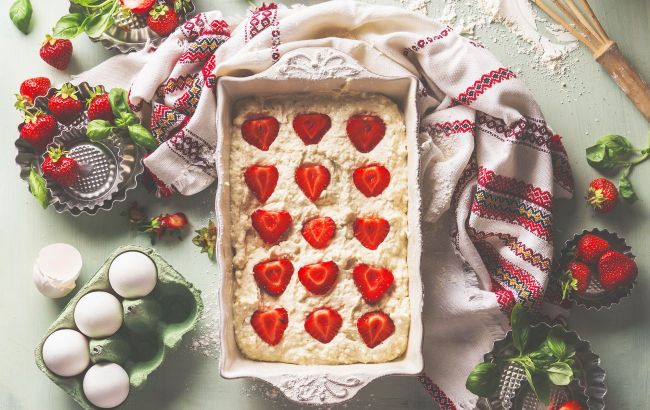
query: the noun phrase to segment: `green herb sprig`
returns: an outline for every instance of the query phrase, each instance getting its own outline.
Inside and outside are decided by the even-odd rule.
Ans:
[[[91,38],[97,38],[115,23],[115,17],[121,9],[119,0],[69,0],[73,3],[82,7],[81,11],[73,13],[67,14],[60,18],[53,29],[53,36],[57,38],[62,38],[71,39],[84,32]]]
[[[49,203],[49,193],[46,187],[46,182],[44,178],[37,172],[33,165],[30,168],[30,173],[28,179],[29,190],[43,208],[44,209],[48,207]]]
[[[19,30],[25,34],[29,34],[29,26],[33,12],[33,8],[30,0],[15,0],[10,7],[9,11],[9,15],[12,22]]]
[[[514,363],[520,365],[524,370],[528,384],[540,401],[549,405],[551,385],[562,386],[570,384],[573,379],[577,377],[578,371],[575,365],[575,349],[563,340],[559,329],[555,326],[549,330],[541,326],[532,327],[527,312],[522,305],[516,304],[511,313],[512,335],[512,343],[517,352],[510,356],[495,357],[491,362],[481,363],[475,367],[468,377],[466,383],[466,388],[473,393],[482,397],[489,397],[497,392],[501,373],[508,364]]]
[[[635,202],[638,198],[634,190],[629,177],[633,168],[637,165],[646,160],[650,155],[650,140],[647,148],[639,150],[635,148],[625,136],[616,135],[606,135],[597,140],[596,144],[586,149],[586,157],[589,165],[601,172],[610,173],[623,170],[619,177],[619,193],[621,197],[630,202]]]
[[[111,135],[121,131],[126,131],[134,143],[150,151],[155,149],[159,144],[147,128],[140,124],[139,120],[131,110],[128,103],[128,92],[120,88],[114,88],[109,93],[109,98],[112,111],[115,117],[114,124],[109,121],[103,120],[94,120],[89,123],[86,131],[88,138],[92,141],[99,141],[104,139]]]

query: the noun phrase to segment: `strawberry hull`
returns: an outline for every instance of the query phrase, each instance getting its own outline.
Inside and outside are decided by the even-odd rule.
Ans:
[[[598,262],[590,265],[593,274],[587,290],[582,294],[570,293],[568,298],[576,304],[588,309],[599,310],[603,308],[610,308],[617,304],[624,298],[631,295],[632,290],[636,283],[636,279],[624,286],[610,290],[606,290],[600,283],[598,277]],[[621,238],[615,233],[610,232],[605,229],[592,228],[591,230],[584,230],[583,232],[575,234],[573,238],[565,242],[560,255],[560,272],[574,257],[572,253],[581,237],[586,234],[593,234],[608,241],[611,249],[616,251],[621,252],[634,261],[636,256],[632,253],[631,247],[626,243],[625,239]]]

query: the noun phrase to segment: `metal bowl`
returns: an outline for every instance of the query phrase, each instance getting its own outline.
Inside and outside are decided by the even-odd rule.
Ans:
[[[575,303],[588,309],[599,310],[603,308],[610,308],[614,305],[619,303],[621,299],[630,295],[633,288],[637,281],[635,280],[627,286],[615,289],[611,291],[606,291],[601,285],[596,274],[591,280],[585,294],[580,295],[570,291],[569,299]],[[627,245],[624,239],[619,237],[616,233],[612,233],[607,230],[602,230],[595,228],[589,230],[585,230],[581,233],[576,234],[571,240],[567,241],[561,251],[559,264],[560,270],[557,274],[560,274],[566,265],[574,258],[572,252],[575,248],[579,239],[586,234],[590,233],[605,239],[609,242],[612,249],[623,253],[632,259],[635,259],[635,255],[631,251],[631,247]]]
[[[123,53],[143,50],[147,44],[157,48],[166,38],[161,36],[150,29],[146,24],[146,16],[130,13],[127,17],[119,15],[115,18],[115,23],[97,38],[89,38],[94,42],[100,42],[107,50],[116,49]],[[186,21],[188,16],[195,11],[194,3],[190,1],[188,9],[185,13],[178,13],[179,25]],[[72,13],[84,10],[81,6],[71,3],[69,10]],[[158,0],[157,3],[165,3],[165,0]]]
[[[49,146],[59,146],[69,152],[69,156],[77,160],[80,165],[80,179],[73,187],[63,188],[47,180],[47,188],[50,194],[50,203],[58,213],[69,212],[75,216],[85,213],[93,216],[101,209],[110,211],[115,203],[126,200],[127,192],[137,186],[137,176],[143,173],[144,167],[142,160],[145,154],[145,150],[132,142],[126,135],[116,134],[100,142],[91,142],[86,138],[87,115],[85,111],[69,125],[59,124],[59,133]],[[27,180],[32,165],[39,173],[45,155],[19,137],[14,143],[18,152],[15,159],[20,168],[20,178]],[[47,102],[58,90],[52,87],[45,96],[36,98],[34,106],[48,113]],[[86,82],[76,86],[81,100],[88,99],[93,88]]]
[[[554,325],[557,329],[561,331],[567,344],[574,346],[576,350],[575,357],[576,363],[581,372],[580,378],[574,381],[568,386],[561,388],[555,388],[552,392],[552,398],[560,400],[577,400],[584,404],[591,410],[601,410],[605,408],[604,400],[607,390],[604,380],[606,375],[605,371],[600,367],[600,357],[593,352],[589,342],[582,339],[573,331],[569,331],[560,325]],[[502,372],[498,392],[492,397],[479,399],[478,409],[491,410],[531,410],[546,409],[547,407],[537,399],[525,381],[525,375],[522,368],[514,364],[509,366]],[[495,356],[511,355],[515,351],[512,342],[512,334],[510,330],[504,338],[494,342],[492,351],[484,356],[485,362],[493,360]],[[547,323],[543,322],[533,327],[541,326],[550,330],[552,326]]]

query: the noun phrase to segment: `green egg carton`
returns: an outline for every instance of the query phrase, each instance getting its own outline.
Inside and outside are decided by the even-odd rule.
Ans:
[[[158,325],[153,332],[145,334],[133,333],[123,324],[116,335],[128,341],[130,353],[122,365],[129,375],[130,389],[129,396],[118,408],[128,403],[133,392],[143,387],[149,375],[161,366],[168,352],[176,348],[184,335],[195,327],[204,309],[199,289],[189,282],[152,249],[135,246],[122,246],[112,253],[97,272],[77,293],[69,302],[56,320],[52,324],[35,350],[36,366],[67,393],[84,409],[96,409],[86,398],[83,392],[82,383],[85,372],[73,377],[61,377],[48,370],[43,360],[42,349],[44,342],[54,331],[62,329],[76,329],[73,315],[74,309],[79,299],[86,294],[93,291],[108,291],[121,301],[125,299],[113,292],[108,279],[108,270],[113,260],[122,253],[129,251],[143,252],[153,260],[157,268],[158,282],[155,288],[147,297],[157,300],[162,308]]]

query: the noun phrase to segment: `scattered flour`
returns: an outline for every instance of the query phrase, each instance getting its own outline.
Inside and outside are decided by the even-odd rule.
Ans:
[[[220,331],[220,319],[216,281],[217,278],[214,278],[210,285],[204,289],[202,297],[204,304],[204,311],[197,327],[194,333],[194,338],[190,342],[190,348],[203,354],[208,357],[218,359],[220,352],[220,341],[219,337]],[[207,274],[214,275],[214,272],[208,270]]]

